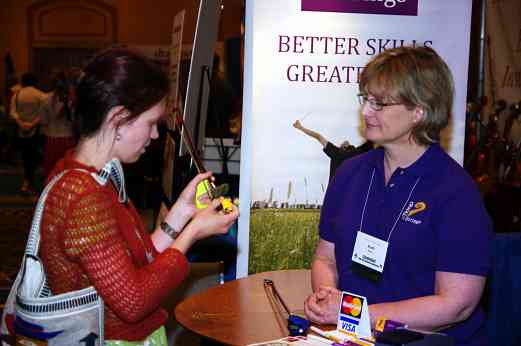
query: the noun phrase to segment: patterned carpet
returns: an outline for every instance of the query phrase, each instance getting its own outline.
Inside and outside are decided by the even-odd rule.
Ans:
[[[33,211],[33,206],[15,208],[9,207],[0,207],[0,287],[10,286],[11,280],[14,280],[20,265],[31,223]]]
[[[22,178],[22,169],[19,165],[13,166],[4,164],[0,166],[0,288],[9,287],[12,281],[15,277],[19,269],[31,223],[33,211],[36,200],[36,196],[32,195],[24,195],[20,193],[20,189]]]

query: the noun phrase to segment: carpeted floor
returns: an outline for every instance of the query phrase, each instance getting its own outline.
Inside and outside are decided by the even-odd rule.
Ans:
[[[33,210],[33,206],[23,207],[4,207],[0,206],[0,287],[4,287],[10,284],[15,277],[19,269],[31,223]]]
[[[0,287],[10,286],[11,281],[14,279],[19,269],[31,223],[33,212],[37,197],[36,195],[26,195],[20,193],[23,172],[20,163],[13,165],[4,164],[0,166]]]

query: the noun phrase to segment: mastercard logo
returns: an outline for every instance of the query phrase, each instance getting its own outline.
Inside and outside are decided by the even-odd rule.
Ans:
[[[355,317],[359,317],[361,313],[363,302],[361,301],[363,300],[358,297],[353,296],[349,295],[345,295],[342,300],[342,304],[341,309],[343,314],[349,315]]]

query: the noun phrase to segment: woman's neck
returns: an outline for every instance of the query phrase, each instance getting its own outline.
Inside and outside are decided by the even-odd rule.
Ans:
[[[384,147],[384,162],[385,180],[385,184],[387,184],[390,178],[396,169],[400,167],[404,168],[408,167],[418,160],[423,154],[427,150],[427,146],[420,145],[414,142],[412,142],[407,145],[394,146],[390,147]]]
[[[81,139],[76,149],[75,158],[77,161],[88,166],[93,166],[98,170],[104,167],[106,163],[112,159],[112,145],[107,145],[103,139],[98,138],[98,136],[94,136],[86,139]]]

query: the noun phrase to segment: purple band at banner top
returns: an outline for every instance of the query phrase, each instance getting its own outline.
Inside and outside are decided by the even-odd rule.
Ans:
[[[301,0],[301,7],[302,11],[334,12],[349,13],[372,14],[395,15],[418,16],[418,0]]]

